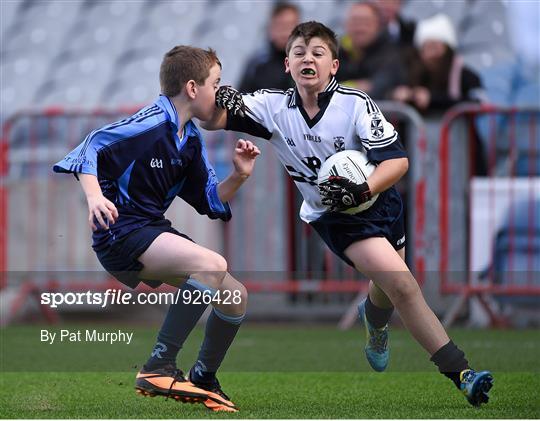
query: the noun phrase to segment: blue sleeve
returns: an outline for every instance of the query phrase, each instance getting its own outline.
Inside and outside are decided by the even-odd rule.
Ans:
[[[52,170],[58,173],[83,173],[98,176],[98,163],[99,165],[99,176],[104,178],[115,179],[119,177],[129,165],[155,142],[168,133],[168,123],[155,114],[149,114],[141,117],[137,115],[106,126],[89,134],[79,146],[67,154],[65,158],[54,165]]]
[[[204,145],[201,140],[200,144],[200,149],[191,162],[186,180],[183,187],[178,196],[195,208],[199,214],[206,215],[212,219],[222,219],[224,222],[230,220],[232,216],[229,204],[221,202],[218,195],[217,188],[219,181],[208,159]]]
[[[75,174],[80,173],[89,174],[97,176],[97,166],[98,154],[96,149],[92,144],[92,140],[96,132],[92,132],[86,137],[85,141],[78,145],[75,149],[70,152],[60,161],[53,166],[53,171],[59,173],[73,173]]]

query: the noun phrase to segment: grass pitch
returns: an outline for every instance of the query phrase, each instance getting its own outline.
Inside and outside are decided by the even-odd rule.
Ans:
[[[480,409],[470,407],[464,398],[447,379],[438,374],[426,355],[405,331],[394,329],[390,336],[391,362],[386,373],[376,373],[370,370],[363,356],[364,333],[358,328],[343,333],[331,327],[274,327],[247,325],[242,328],[223,366],[219,377],[224,389],[242,410],[236,414],[218,414],[210,412],[200,405],[181,404],[161,397],[144,398],[135,394],[133,386],[137,367],[144,362],[154,342],[156,330],[148,328],[80,326],[36,327],[12,327],[1,330],[1,367],[0,418],[7,418],[328,418],[540,418],[540,389],[538,353],[540,349],[539,331],[474,331],[456,330],[449,332],[455,341],[463,348],[474,368],[493,370],[495,380],[490,403]],[[65,343],[52,345],[39,342],[40,329],[58,330],[64,328],[70,330],[92,328],[109,331],[119,328],[135,333],[132,344]],[[195,359],[203,332],[199,328],[189,340],[179,359],[181,368],[187,371]]]

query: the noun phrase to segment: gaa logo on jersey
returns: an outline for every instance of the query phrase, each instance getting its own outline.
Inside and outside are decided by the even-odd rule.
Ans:
[[[381,116],[376,113],[372,115],[371,126],[371,133],[374,139],[380,139],[382,138],[384,133],[384,129]]]

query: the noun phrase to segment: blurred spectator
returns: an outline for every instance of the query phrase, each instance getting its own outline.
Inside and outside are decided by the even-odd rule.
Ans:
[[[405,20],[400,14],[401,4],[402,4],[401,0],[377,0],[377,3],[382,13],[382,17],[385,25],[386,25],[390,40],[401,47],[412,46],[417,22]]]
[[[339,57],[340,65],[337,75],[338,81],[367,93],[374,98],[380,99],[388,96],[393,88],[404,82],[404,75],[402,71],[400,49],[392,43],[383,22],[382,12],[374,2],[358,2],[352,4],[348,11],[345,26],[346,35],[342,38]]]
[[[299,24],[300,18],[300,13],[298,7],[292,4],[284,2],[277,2],[273,9],[268,27],[268,46],[265,50],[250,57],[246,65],[246,69],[239,85],[240,92],[253,92],[259,89],[266,88],[280,89],[284,90],[294,86],[292,79],[289,74],[285,73],[284,60],[286,56],[285,49],[288,37],[294,28]]]
[[[421,111],[434,110],[443,111],[462,101],[477,101],[484,100],[484,94],[479,76],[470,69],[464,65],[462,58],[456,53],[457,39],[456,33],[450,19],[445,15],[439,14],[419,22],[416,30],[414,40],[420,59],[408,61],[408,84],[399,86],[393,91],[392,99],[412,104]]]

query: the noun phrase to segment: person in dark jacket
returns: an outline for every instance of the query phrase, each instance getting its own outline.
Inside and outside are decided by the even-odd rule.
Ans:
[[[269,41],[266,49],[249,58],[246,68],[238,88],[240,92],[253,92],[257,90],[267,88],[285,90],[294,86],[292,79],[289,74],[285,73],[285,68],[284,61],[286,56],[285,51],[287,40],[292,30],[299,23],[300,13],[298,7],[293,4],[282,2],[278,2],[273,8],[268,28],[268,37]]]
[[[412,47],[413,45],[414,35],[416,27],[416,22],[414,21],[405,19],[400,13],[402,2],[401,0],[377,0],[377,3],[382,13],[383,20],[386,26],[391,42],[401,47]]]
[[[392,43],[383,21],[382,13],[375,2],[356,2],[350,6],[345,24],[346,35],[341,39],[341,46],[339,55],[340,65],[337,75],[337,80],[343,84],[364,91],[372,97],[377,99],[386,98],[396,86],[400,85],[405,80],[401,65],[395,63],[401,63],[401,54],[398,46]]]

